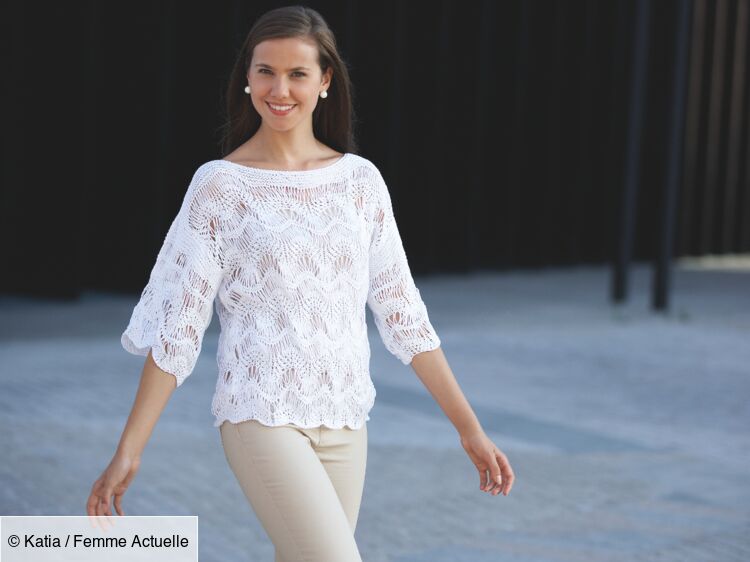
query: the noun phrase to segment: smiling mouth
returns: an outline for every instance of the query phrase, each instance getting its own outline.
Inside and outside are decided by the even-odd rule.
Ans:
[[[268,102],[266,102],[272,113],[280,115],[284,115],[290,112],[297,104],[287,105],[273,105]]]

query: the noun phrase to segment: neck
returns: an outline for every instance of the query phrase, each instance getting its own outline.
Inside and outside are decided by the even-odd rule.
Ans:
[[[293,167],[309,159],[321,151],[322,145],[313,135],[311,123],[307,128],[297,127],[287,131],[276,131],[262,123],[253,140],[253,144],[257,155],[257,159],[282,166],[288,166]]]

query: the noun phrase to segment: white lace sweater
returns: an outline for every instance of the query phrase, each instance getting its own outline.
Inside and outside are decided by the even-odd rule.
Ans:
[[[211,408],[217,428],[225,419],[235,423],[250,419],[272,426],[292,423],[301,427],[360,428],[369,417],[376,393],[369,372],[370,349],[367,334],[365,305],[369,305],[385,348],[407,365],[417,353],[439,348],[440,342],[411,274],[393,213],[390,194],[377,167],[367,159],[348,152],[332,165],[315,170],[283,171],[253,168],[223,160],[206,161],[194,174],[179,211],[171,225],[121,341],[126,351],[145,356],[151,349],[155,362],[181,385],[194,369],[215,304],[221,327],[217,354],[218,378]]]

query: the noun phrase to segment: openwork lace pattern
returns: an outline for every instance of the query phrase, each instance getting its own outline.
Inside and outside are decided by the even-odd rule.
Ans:
[[[370,348],[367,336],[366,305],[371,309],[377,329],[387,350],[407,365],[417,353],[436,349],[441,343],[412,277],[393,212],[389,191],[377,167],[367,159],[349,152],[327,168],[299,171],[282,171],[253,168],[220,159],[202,163],[193,176],[181,206],[166,235],[146,285],[120,341],[129,353],[146,356],[150,350],[158,367],[176,377],[178,388],[193,371],[215,306],[221,328],[217,353],[218,377],[211,408],[217,428],[225,419],[235,423],[253,418],[270,427],[291,423],[303,427],[360,428],[368,419],[376,393],[370,374]]]

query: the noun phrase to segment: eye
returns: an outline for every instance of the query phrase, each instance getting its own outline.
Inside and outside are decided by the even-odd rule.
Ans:
[[[306,75],[307,74],[302,71],[294,71],[292,74],[298,77],[305,77]],[[260,73],[267,73],[272,74],[271,70],[266,68],[261,68],[257,71]]]

